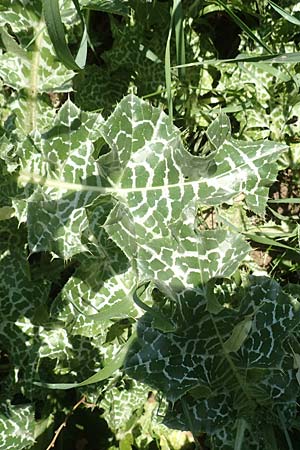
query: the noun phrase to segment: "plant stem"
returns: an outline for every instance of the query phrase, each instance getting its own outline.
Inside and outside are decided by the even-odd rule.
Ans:
[[[32,53],[32,57],[31,68],[30,73],[29,86],[27,90],[28,100],[27,102],[28,106],[26,125],[25,130],[28,135],[32,130],[37,129],[37,102],[39,79],[39,74],[40,54],[43,38],[43,29],[45,26],[43,19],[41,19],[37,27],[36,33],[36,37],[34,45],[34,49]]]

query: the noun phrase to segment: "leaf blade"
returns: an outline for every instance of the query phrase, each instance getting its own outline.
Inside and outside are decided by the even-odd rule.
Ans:
[[[45,20],[49,34],[57,55],[60,60],[68,69],[76,71],[82,70],[85,64],[87,49],[87,32],[85,28],[80,46],[79,54],[75,60],[67,44],[64,30],[60,14],[58,0],[43,0],[43,8]]]

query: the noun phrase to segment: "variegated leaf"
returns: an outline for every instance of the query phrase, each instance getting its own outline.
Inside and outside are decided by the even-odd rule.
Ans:
[[[74,318],[72,325],[72,333],[89,337],[96,336],[109,326],[112,320],[134,318],[138,315],[138,311],[132,300],[132,295],[136,280],[136,275],[133,269],[129,266],[127,258],[109,238],[102,226],[112,205],[99,205],[88,211],[89,227],[86,233],[89,253],[78,257],[79,266],[65,285],[60,295],[54,302],[51,309],[52,316],[60,320],[70,320],[70,316]]]
[[[38,35],[32,49],[27,51],[19,47],[19,56],[14,52],[9,51],[0,56],[0,75],[6,84],[17,90],[26,90],[31,91],[26,95],[30,95],[32,90],[36,94],[46,92],[63,92],[72,90],[70,81],[73,77],[74,73],[66,69],[62,64],[57,61],[49,38],[45,29],[45,25],[42,21],[36,31]]]
[[[299,304],[294,300],[290,301],[275,281],[265,278],[253,278],[250,287],[241,292],[233,294],[237,298],[241,298],[239,310],[226,307],[216,316],[204,311],[205,303],[205,293],[188,297],[173,315],[173,321],[178,324],[177,332],[163,333],[153,327],[153,317],[148,313],[140,320],[138,330],[138,339],[128,355],[126,366],[126,372],[138,380],[142,380],[154,388],[161,390],[176,408],[170,407],[166,421],[172,426],[184,429],[191,419],[194,431],[213,433],[224,428],[229,432],[236,417],[244,417],[249,424],[255,424],[257,411],[263,411],[271,401],[273,405],[284,405],[289,408],[295,406],[299,389],[294,368],[294,358],[290,353],[288,343],[290,335],[297,332],[300,323]],[[231,353],[227,352],[226,343],[238,324],[242,322],[252,316],[251,327],[246,338]],[[182,402],[187,402],[183,409]]]
[[[20,150],[23,173],[23,180],[35,173],[41,181],[45,177],[50,176],[53,183],[46,189],[33,191],[28,204],[29,244],[32,251],[42,251],[49,250],[67,259],[76,253],[86,250],[87,246],[81,242],[82,232],[88,227],[88,221],[84,207],[92,203],[97,196],[94,192],[82,186],[94,182],[97,186],[101,181],[101,175],[93,155],[95,150],[93,143],[100,137],[99,128],[102,123],[102,116],[98,114],[82,113],[68,100],[61,109],[51,129],[46,133],[41,135],[37,132],[23,142]],[[77,191],[72,188],[77,185]],[[71,186],[71,190],[67,189]]]
[[[2,404],[0,407],[0,450],[22,450],[31,446],[35,443],[34,430],[35,426],[34,417],[34,412],[32,406],[19,406],[6,404]]]

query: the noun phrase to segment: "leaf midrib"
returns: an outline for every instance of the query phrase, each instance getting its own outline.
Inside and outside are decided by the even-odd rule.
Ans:
[[[211,177],[204,177],[199,180],[193,181],[185,181],[172,184],[153,186],[149,186],[129,188],[124,188],[117,186],[108,187],[87,185],[83,184],[66,182],[44,177],[36,174],[25,171],[21,171],[19,177],[19,182],[24,183],[39,184],[47,187],[51,187],[59,189],[80,192],[97,192],[100,194],[116,194],[121,193],[128,194],[134,192],[156,191],[181,187],[195,186],[206,183],[208,179],[212,181],[220,180],[224,177],[234,173],[239,169],[241,170],[244,167],[248,167],[247,163],[244,163],[227,172]],[[253,164],[256,159],[260,159],[262,155],[260,155],[256,158],[250,160]],[[265,158],[268,155],[264,155]]]

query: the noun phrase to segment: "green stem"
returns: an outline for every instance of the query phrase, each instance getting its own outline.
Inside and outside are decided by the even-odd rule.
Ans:
[[[178,66],[184,66],[186,62],[185,59],[185,47],[184,24],[184,20],[182,4],[181,0],[173,0],[173,9],[172,13],[174,17],[173,21],[174,21],[175,32],[176,46],[176,60]],[[184,79],[185,75],[185,67],[180,67],[178,70],[178,74],[180,79]]]
[[[167,96],[168,106],[168,112],[171,122],[173,122],[173,102],[171,88],[172,81],[171,76],[171,64],[170,45],[172,33],[173,21],[173,12],[172,10],[171,15],[169,29],[166,46],[165,51],[165,80]]]
[[[32,53],[32,59],[30,73],[29,86],[27,90],[28,99],[27,103],[28,107],[26,114],[27,119],[25,131],[28,134],[33,130],[37,128],[37,101],[38,95],[39,75],[40,55],[43,38],[43,31],[42,31],[45,26],[43,19],[41,19],[37,27],[36,33],[36,37],[34,45],[34,49]]]

